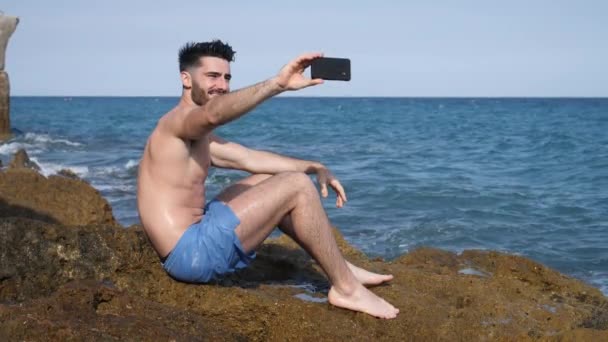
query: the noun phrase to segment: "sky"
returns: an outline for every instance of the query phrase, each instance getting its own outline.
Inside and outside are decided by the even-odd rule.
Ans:
[[[206,41],[217,38],[229,43],[237,51],[236,60],[232,65],[232,91],[273,77],[283,65],[301,53],[313,51],[323,52],[325,56],[351,58],[352,80],[348,82],[335,81],[283,95],[295,96],[503,97],[608,97],[608,1],[519,1],[328,1],[170,1],[108,0],[97,2],[82,0],[0,0],[0,10],[7,15],[19,16],[20,22],[7,47],[5,68],[10,78],[12,96],[180,96],[181,90],[177,61],[178,49],[187,41]]]

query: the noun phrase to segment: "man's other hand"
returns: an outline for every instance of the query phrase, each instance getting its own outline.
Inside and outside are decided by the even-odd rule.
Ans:
[[[328,185],[336,192],[337,196],[336,203],[336,207],[341,208],[347,202],[347,198],[344,189],[341,184],[335,176],[325,167],[321,167],[317,169],[316,173],[318,184],[319,182],[322,197],[326,198],[328,195]]]

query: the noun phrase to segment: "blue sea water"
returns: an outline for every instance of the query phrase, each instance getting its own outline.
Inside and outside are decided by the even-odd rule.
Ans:
[[[420,246],[432,246],[459,252],[465,249],[492,249],[526,256],[590,283],[608,293],[608,99],[531,99],[353,98],[274,98],[264,103],[246,116],[218,130],[219,135],[250,147],[323,162],[336,174],[346,189],[349,201],[343,209],[335,209],[335,196],[324,200],[329,217],[351,243],[370,255],[390,259]],[[139,159],[148,135],[161,115],[177,103],[178,98],[30,97],[11,97],[11,125],[17,133],[11,140],[0,144],[0,159],[6,164],[17,149],[25,147],[31,157],[41,165],[45,174],[51,174],[63,168],[70,168],[93,185],[110,201],[117,219],[124,225],[138,223],[136,208],[136,175]],[[209,199],[232,182],[245,176],[244,171],[212,170],[206,185]]]

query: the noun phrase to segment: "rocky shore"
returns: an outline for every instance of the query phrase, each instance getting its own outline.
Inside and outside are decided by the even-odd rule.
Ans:
[[[19,152],[11,164],[0,172],[0,340],[272,340],[383,340],[466,341],[493,340],[608,341],[608,300],[599,290],[526,258],[489,251],[466,251],[460,254],[429,248],[419,249],[391,261],[369,258],[348,244],[336,230],[340,246],[349,260],[374,271],[392,273],[396,278],[389,284],[372,289],[399,308],[401,312],[395,320],[387,321],[333,307],[326,302],[327,281],[316,264],[288,238],[283,237],[266,242],[258,252],[258,257],[249,269],[214,284],[198,285],[179,283],[166,275],[140,226],[121,227],[114,218],[110,205],[94,188],[67,171],[47,178],[39,174],[24,152]]]

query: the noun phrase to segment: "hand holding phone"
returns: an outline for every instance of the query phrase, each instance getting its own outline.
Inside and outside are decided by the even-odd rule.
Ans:
[[[351,66],[350,59],[342,58],[321,57],[319,58],[315,58],[311,63],[311,78],[314,79],[333,80],[350,81],[351,77]]]
[[[322,53],[307,53],[299,56],[285,65],[281,69],[275,78],[277,84],[282,91],[289,90],[298,90],[307,87],[324,83],[322,79],[312,79],[308,78],[303,75],[304,71],[308,68],[313,60],[322,57]]]

